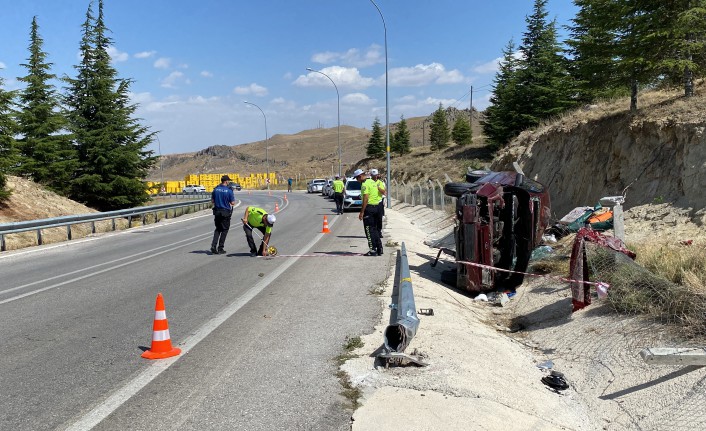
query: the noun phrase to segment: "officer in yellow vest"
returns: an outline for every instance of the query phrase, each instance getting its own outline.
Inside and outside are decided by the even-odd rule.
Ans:
[[[363,221],[364,229],[368,243],[369,251],[363,256],[379,256],[383,254],[382,242],[379,237],[379,231],[377,225],[377,215],[379,208],[378,206],[381,200],[381,196],[377,187],[372,179],[368,179],[365,173],[362,169],[358,169],[352,174],[361,184],[362,207],[358,219]]]
[[[245,210],[243,218],[242,217],[243,227],[250,250],[250,256],[253,257],[259,255],[266,256],[269,241],[271,236],[272,229],[277,217],[273,214],[268,214],[264,209],[252,206],[248,206]],[[263,237],[259,250],[256,247],[252,234],[252,229],[257,229],[262,233]]]
[[[379,173],[377,169],[372,169],[370,171],[372,179],[375,183],[381,196],[381,200],[379,204],[379,209],[377,217],[377,226],[379,230],[379,238],[382,239],[383,237],[382,232],[383,220],[385,204],[385,198],[387,193],[385,183]]]
[[[336,210],[337,214],[343,214],[343,202],[344,198],[343,191],[345,186],[343,182],[340,178],[340,175],[336,175],[334,180],[332,186],[334,193],[334,199],[336,206]]]

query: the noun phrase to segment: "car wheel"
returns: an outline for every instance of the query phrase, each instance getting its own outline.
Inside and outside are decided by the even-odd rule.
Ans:
[[[477,185],[473,183],[461,182],[457,182],[455,183],[446,183],[444,186],[444,191],[445,195],[458,198],[472,188]]]

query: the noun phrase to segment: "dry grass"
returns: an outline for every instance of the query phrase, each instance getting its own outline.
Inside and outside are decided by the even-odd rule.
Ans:
[[[652,272],[674,283],[687,286],[698,292],[706,294],[704,287],[706,283],[706,244],[697,242],[690,245],[654,243],[646,243],[633,246],[637,254],[637,262]]]
[[[610,268],[606,271],[599,270],[597,276],[611,284],[607,302],[618,312],[630,314],[642,314],[666,323],[676,324],[687,336],[706,335],[706,259],[703,243],[686,246],[671,244],[665,244],[661,241],[639,243],[633,247],[637,255],[636,262],[632,262],[620,255],[607,251],[596,254],[590,263],[593,268]]]

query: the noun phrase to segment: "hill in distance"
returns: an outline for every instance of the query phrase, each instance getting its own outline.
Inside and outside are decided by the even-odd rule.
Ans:
[[[482,113],[473,112],[474,144],[463,148],[452,145],[449,149],[439,152],[430,152],[429,147],[429,130],[432,116],[406,118],[412,153],[401,157],[391,153],[391,171],[397,178],[433,178],[444,179],[444,173],[458,171],[462,177],[467,163],[490,163],[490,152],[482,148],[484,140],[480,137]],[[305,130],[292,135],[276,134],[269,139],[267,145],[267,158],[269,162],[269,171],[277,173],[278,177],[308,179],[316,177],[329,177],[338,172],[338,134],[337,127]],[[163,155],[161,163],[163,172],[158,163],[146,180],[159,182],[163,176],[164,180],[183,180],[187,174],[198,174],[232,172],[244,175],[266,172],[265,141],[259,141],[235,146],[216,145],[191,153]],[[344,173],[349,173],[359,167],[385,169],[386,159],[366,159],[366,147],[372,131],[341,124],[340,131],[340,140]],[[468,117],[468,110],[447,108],[447,117],[451,128],[457,116]],[[390,123],[390,136],[396,131],[397,123]],[[383,135],[386,126],[382,123]]]

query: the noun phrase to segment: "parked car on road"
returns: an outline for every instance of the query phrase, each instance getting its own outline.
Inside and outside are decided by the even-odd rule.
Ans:
[[[332,190],[332,184],[333,180],[329,179],[327,179],[325,184],[323,185],[321,193],[323,197],[330,197],[333,195]]]
[[[319,179],[314,179],[308,182],[307,187],[307,193],[320,193],[322,190],[323,185],[326,183],[326,180],[321,178],[317,178]]]
[[[231,182],[228,185],[232,190],[237,191],[241,191],[242,189],[241,185],[239,183]]]
[[[206,191],[205,187],[201,185],[196,185],[188,184],[182,188],[182,193],[205,193]]]
[[[344,192],[344,199],[343,206],[344,210],[351,208],[362,208],[361,183],[354,178],[348,178],[345,185]]]

